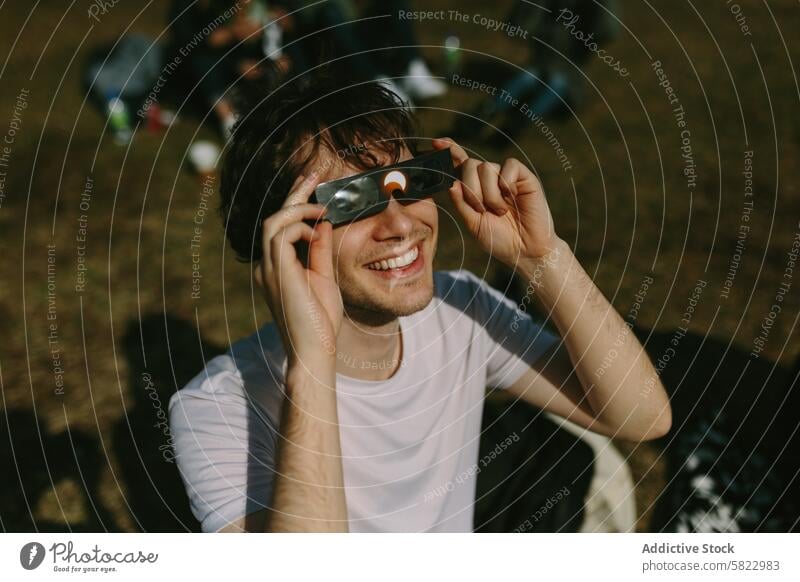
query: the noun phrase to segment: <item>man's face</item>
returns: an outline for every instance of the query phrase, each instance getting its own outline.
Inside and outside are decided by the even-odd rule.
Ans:
[[[402,204],[393,198],[382,212],[354,222],[333,228],[334,268],[346,311],[351,318],[365,322],[391,319],[419,311],[431,301],[433,294],[432,261],[436,248],[438,228],[438,210],[432,198]],[[323,148],[314,165],[321,173],[320,183],[358,174],[365,170],[348,164],[348,156],[342,161]],[[384,166],[393,163],[386,153],[375,151],[376,156]],[[411,159],[411,154],[405,148],[399,162]]]

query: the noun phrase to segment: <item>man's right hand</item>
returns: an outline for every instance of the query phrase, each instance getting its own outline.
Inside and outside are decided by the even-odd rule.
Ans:
[[[281,334],[290,366],[323,359],[334,360],[336,351],[336,339],[342,322],[343,310],[341,295],[334,275],[333,258],[332,225],[322,220],[313,228],[303,220],[317,220],[327,212],[323,205],[308,203],[309,199],[319,181],[319,177],[313,174],[307,177],[299,176],[281,209],[263,221],[262,260],[254,266],[254,279],[265,290],[266,300]],[[304,265],[296,251],[295,243],[303,239],[309,243],[308,266]]]
[[[266,501],[270,507],[263,528],[270,532],[348,531],[349,526],[342,466],[336,391],[336,339],[343,319],[343,305],[333,266],[333,234],[330,222],[320,221],[313,227],[303,221],[318,221],[325,213],[324,206],[307,202],[320,179],[314,174],[308,177],[299,176],[281,209],[263,222],[262,259],[254,268],[255,281],[264,288],[266,299],[281,333],[288,360],[285,386],[287,397],[284,401],[279,428],[281,437],[277,448],[272,498]],[[295,243],[306,240],[309,244],[307,265],[297,255]]]

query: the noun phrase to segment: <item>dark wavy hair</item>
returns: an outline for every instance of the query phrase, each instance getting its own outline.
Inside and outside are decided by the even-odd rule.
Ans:
[[[221,204],[220,211],[228,240],[240,261],[249,262],[261,260],[262,221],[281,208],[293,182],[316,160],[321,146],[332,152],[345,152],[349,164],[364,171],[378,166],[377,151],[387,154],[394,164],[399,160],[404,146],[415,154],[416,124],[408,108],[397,95],[380,83],[347,81],[339,75],[319,74],[273,89],[253,89],[237,103],[239,116],[222,163],[220,188]],[[369,142],[369,149],[357,146]]]

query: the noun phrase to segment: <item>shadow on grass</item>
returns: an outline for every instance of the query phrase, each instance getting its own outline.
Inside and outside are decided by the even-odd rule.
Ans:
[[[676,330],[655,331],[634,325],[633,331],[651,358],[670,397],[673,413],[672,429],[666,436],[651,443],[661,451],[666,467],[666,478],[655,506],[650,531],[713,531],[774,532],[799,531],[800,522],[800,356],[790,371],[762,358],[756,358],[731,343],[692,332],[682,335]],[[525,294],[525,284],[501,269],[493,285],[519,304]]]
[[[650,531],[674,531],[698,518],[707,526],[725,527],[725,523],[711,522],[708,513],[734,518],[740,531],[797,531],[800,517],[800,429],[797,424],[800,407],[800,359],[790,372],[710,337],[690,333],[681,339],[661,374],[673,405],[673,428],[667,436],[652,443],[661,449],[666,463],[666,482],[655,508]],[[199,531],[173,458],[166,416],[169,397],[202,369],[204,363],[224,349],[201,339],[194,324],[163,313],[154,313],[130,322],[122,342],[129,365],[130,405],[113,428],[111,443],[120,470],[115,475],[124,491],[132,520],[141,531]],[[10,409],[0,416],[0,434],[9,436],[9,446],[0,447],[0,464],[6,477],[0,498],[0,527],[5,531],[79,532],[118,531],[122,528],[99,496],[101,471],[108,461],[96,436],[74,429],[49,435],[31,410]],[[655,364],[664,356],[676,333],[633,328]],[[63,521],[36,519],[37,507],[44,503],[61,503]],[[50,500],[53,488],[70,480],[77,487]],[[518,286],[495,282],[495,287],[520,298]],[[708,475],[716,482],[709,486]]]
[[[98,495],[101,471],[105,463],[97,438],[83,431],[73,429],[51,434],[32,410],[10,409],[0,415],[0,434],[8,437],[8,446],[0,446],[0,465],[5,482],[0,492],[0,528],[7,532],[83,532],[114,531],[118,529],[116,522]],[[63,520],[42,519],[37,516],[42,505],[56,505],[58,509],[48,508],[47,514],[62,514]]]
[[[190,512],[188,500],[175,463],[167,417],[169,397],[202,369],[205,361],[222,352],[222,348],[199,338],[194,324],[164,313],[154,313],[129,323],[123,338],[123,346],[130,372],[124,412],[111,429],[110,439],[100,440],[97,434],[71,429],[52,434],[32,410],[12,409],[0,414],[0,435],[7,436],[9,446],[0,446],[0,467],[6,480],[0,492],[0,527],[3,531],[78,532],[122,531],[125,526],[119,522],[120,509],[107,507],[101,494],[101,476],[112,454],[117,462],[113,477],[124,495],[122,503],[136,529],[149,532],[199,531],[199,525]]]
[[[130,371],[129,383],[132,405],[113,428],[113,449],[121,467],[119,478],[124,482],[131,516],[140,530],[164,532],[175,531],[199,531],[199,525],[190,512],[188,499],[175,463],[167,407],[170,396],[203,369],[204,362],[225,350],[220,346],[214,345],[200,337],[194,324],[165,313],[153,313],[129,322],[123,341],[124,348]]]
[[[680,342],[675,361],[670,361],[662,373],[662,380],[670,393],[674,414],[673,428],[666,440],[667,485],[657,505],[652,526],[655,531],[719,531],[778,532],[797,531],[800,523],[800,438],[798,423],[800,402],[800,358],[791,372],[722,342],[695,334],[688,334]],[[663,356],[675,333],[655,332],[648,342],[647,349],[654,361]],[[637,334],[643,342],[647,334],[637,330]]]

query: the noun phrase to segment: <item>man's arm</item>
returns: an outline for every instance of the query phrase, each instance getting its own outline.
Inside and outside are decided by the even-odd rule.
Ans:
[[[665,435],[671,427],[671,409],[667,395],[646,352],[632,331],[583,269],[565,241],[559,239],[556,246],[549,254],[539,258],[521,260],[517,268],[518,274],[531,283],[543,309],[553,320],[563,340],[539,358],[536,368],[525,373],[509,390],[534,405],[563,417],[581,426],[605,435],[633,441],[649,440]]]
[[[647,355],[634,335],[584,271],[565,242],[558,237],[542,184],[530,168],[513,158],[506,159],[502,165],[469,157],[464,149],[447,137],[431,141],[435,149],[449,149],[461,177],[448,189],[451,199],[468,230],[491,256],[514,269],[533,285],[545,310],[553,319],[562,337],[565,348],[541,359],[541,370],[530,370],[512,389],[537,406],[554,412],[598,432],[636,441],[663,436],[671,427],[671,412],[668,398]]]
[[[303,366],[291,368],[287,375],[286,398],[283,408],[272,504],[266,520],[266,531],[304,531],[309,532],[348,531],[335,387],[335,360],[314,367],[313,373]]]
[[[299,176],[281,209],[263,222],[262,258],[255,266],[253,273],[256,284],[265,290],[265,297],[278,327],[287,357],[286,387],[275,466],[272,501],[265,522],[266,531],[347,531],[348,525],[341,456],[335,384],[336,370],[336,340],[343,315],[342,301],[334,273],[331,223],[323,222],[314,229],[303,221],[317,219],[324,215],[325,207],[307,202],[319,180],[319,175],[313,174],[307,177]],[[307,264],[300,260],[294,244],[303,239],[309,244]]]
[[[323,361],[319,365],[307,366],[317,370],[313,375],[303,366],[291,368],[287,374],[286,395],[282,410],[282,418],[276,456],[270,508],[252,512],[228,524],[218,531],[225,533],[260,532],[315,532],[348,531],[348,523],[343,481],[335,388],[335,363]]]

